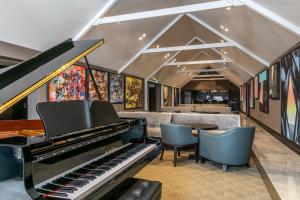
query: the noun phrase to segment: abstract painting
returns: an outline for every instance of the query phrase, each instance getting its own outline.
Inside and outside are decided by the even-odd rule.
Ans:
[[[254,81],[253,77],[250,81],[250,98],[249,96],[250,100],[249,98],[249,104],[250,108],[254,109],[255,107],[254,91]]]
[[[258,77],[257,75],[254,79],[254,98],[257,99],[259,98],[259,91],[258,86],[259,82]]]
[[[139,78],[128,76],[126,76],[125,79],[125,109],[131,109],[142,108],[143,104],[143,80]]]
[[[300,145],[300,125],[299,121],[300,117],[300,109],[299,111],[300,103],[300,92],[299,88],[300,82],[300,47],[297,48],[290,53],[281,59],[281,75],[280,73],[281,81],[281,132],[284,137],[293,142],[297,145]]]
[[[280,64],[279,62],[274,64],[270,67],[270,98],[275,99],[280,99]]]
[[[110,76],[110,102],[113,103],[123,103],[124,101],[124,75],[119,74],[115,74],[111,73]]]
[[[108,74],[109,73],[98,70],[92,69],[92,73],[94,77],[96,84],[100,94],[102,102],[103,101],[108,101]],[[96,89],[92,80],[91,76],[89,76],[89,98],[90,100],[99,99],[97,93],[96,94]]]
[[[71,67],[67,69],[60,74],[54,78],[49,82],[49,101],[56,101],[77,100],[81,100],[85,99],[86,94],[86,90],[85,83],[86,82],[85,75],[85,67],[81,66],[71,66]]]
[[[268,70],[265,70],[259,74],[259,110],[263,112],[268,113],[269,111],[269,77]]]
[[[169,87],[167,86],[163,86],[163,106],[169,106],[169,100],[168,102],[169,96]]]

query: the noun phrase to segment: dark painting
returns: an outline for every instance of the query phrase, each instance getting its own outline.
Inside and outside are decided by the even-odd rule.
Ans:
[[[275,99],[280,99],[280,64],[279,62],[274,64],[270,67],[270,98]]]
[[[265,70],[259,74],[259,110],[263,112],[268,113],[269,111],[269,77],[268,70]]]

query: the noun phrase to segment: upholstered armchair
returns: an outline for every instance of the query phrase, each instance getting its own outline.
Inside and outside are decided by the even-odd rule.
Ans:
[[[161,132],[161,136],[162,150],[160,159],[162,160],[164,152],[166,146],[173,146],[174,148],[174,167],[176,167],[177,159],[177,153],[179,156],[179,149],[185,147],[194,146],[195,151],[195,155],[199,155],[199,145],[198,138],[193,136],[192,133],[192,127],[183,125],[173,124],[162,123],[160,124]],[[198,156],[196,156],[196,162],[198,162]]]
[[[229,165],[244,165],[248,164],[250,157],[254,136],[255,131],[255,127],[238,127],[228,130],[221,134],[212,134],[202,131],[200,135],[200,149],[199,156],[200,154],[201,163],[205,162],[205,158],[212,161],[223,165],[223,170],[227,172]]]

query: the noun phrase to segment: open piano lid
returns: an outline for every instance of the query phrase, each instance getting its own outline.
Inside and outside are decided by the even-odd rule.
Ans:
[[[96,40],[91,40],[73,41],[70,39],[67,40],[29,60],[23,62],[0,74],[0,114],[25,97],[43,85],[66,69],[71,66],[85,56],[100,46],[104,43],[104,39]]]

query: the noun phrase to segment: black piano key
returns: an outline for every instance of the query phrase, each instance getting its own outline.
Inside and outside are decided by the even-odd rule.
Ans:
[[[109,167],[114,167],[118,165],[118,163],[110,162],[108,164],[107,162],[104,166],[104,167],[108,166]]]
[[[57,192],[49,191],[42,189],[36,189],[37,192],[41,194],[54,196],[61,197],[66,197],[69,196],[65,193],[61,193]]]
[[[71,182],[72,181],[74,180],[71,179],[62,177],[60,178],[59,178],[53,181],[54,184],[63,185],[65,185]]]
[[[87,180],[92,180],[96,179],[96,177],[92,175],[83,175],[85,176],[81,176],[80,179]]]
[[[86,175],[102,176],[101,175],[105,173],[105,170],[94,170],[90,172]]]
[[[119,164],[123,162],[125,160],[118,159],[114,159],[112,160],[111,161],[111,162]]]
[[[102,166],[97,168],[99,170],[101,170],[108,171],[112,168],[108,166]]]
[[[82,175],[72,173],[69,173],[65,175],[63,176],[67,178],[76,179],[78,178]]]
[[[78,169],[74,171],[73,172],[73,173],[80,174],[85,174],[91,171],[91,170],[81,168],[79,169]]]

